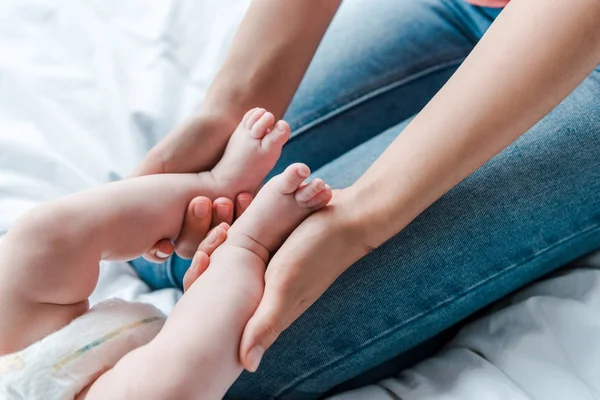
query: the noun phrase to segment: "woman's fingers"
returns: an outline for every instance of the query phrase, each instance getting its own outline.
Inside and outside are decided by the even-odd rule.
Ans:
[[[205,239],[201,242],[183,279],[184,292],[188,290],[191,285],[197,280],[208,267],[210,262],[210,256],[214,251],[218,247],[226,240],[227,234],[229,227],[226,223],[223,223],[212,230]]]
[[[275,341],[284,330],[304,311],[294,307],[289,306],[294,303],[294,297],[281,292],[272,285],[267,284],[265,288],[265,292],[261,301],[257,309],[252,317],[247,324],[243,333],[240,349],[240,358],[245,369],[250,372],[255,372],[259,366],[265,352]]]
[[[259,306],[245,327],[240,346],[240,358],[244,367],[249,371],[255,371],[260,363],[263,354],[286,328],[309,308],[350,265],[368,252],[368,247],[363,242],[364,235],[360,231],[361,225],[348,218],[348,207],[336,202],[333,206],[314,213],[298,226],[270,261],[265,276],[265,290]]]
[[[203,252],[199,251],[193,256],[192,262],[190,266],[186,272],[183,279],[183,289],[185,293],[197,279],[201,276],[204,271],[208,268],[210,260],[208,255]]]
[[[199,244],[207,235],[210,229],[224,224],[228,226],[233,222],[234,216],[234,204],[229,198],[219,198],[212,202],[206,197],[200,196],[193,199],[188,206],[180,234],[172,245],[169,240],[165,239],[158,242],[144,257],[148,260],[154,262],[162,262],[175,251],[180,257],[188,259],[193,257],[197,250]],[[238,216],[246,210],[252,200],[252,196],[248,193],[241,193],[236,199],[236,215]]]
[[[249,193],[241,193],[236,197],[235,212],[235,216],[236,220],[238,218],[244,213],[251,203],[253,199],[252,195]]]
[[[170,240],[166,239],[162,239],[153,246],[143,257],[147,260],[151,262],[157,263],[161,263],[171,256],[175,252],[174,247]]]
[[[233,221],[234,209],[233,201],[227,198],[222,197],[216,199],[213,203],[213,207],[212,222],[211,227],[216,227],[222,223],[226,223],[229,225],[231,225]]]
[[[321,260],[322,251],[328,249],[328,242],[335,241],[335,234],[328,226],[336,226],[335,221],[330,221],[330,213],[317,212],[304,221],[290,236],[270,261],[265,277],[265,290],[259,306],[245,328],[240,347],[240,358],[244,367],[252,372],[258,368],[263,354],[286,328],[306,310],[326,289],[329,282],[337,278],[338,270],[328,263],[328,256]],[[336,254],[337,261],[345,262]]]
[[[215,227],[201,243],[198,247],[198,251],[206,253],[209,257],[213,253],[215,249],[221,245],[227,238],[227,232],[230,227],[228,224],[223,222],[219,226]]]
[[[175,251],[180,257],[188,259],[193,257],[197,249],[198,245],[206,236],[211,226],[212,214],[213,213],[211,201],[207,197],[200,196],[195,198],[189,203],[181,230],[179,236],[175,242]]]

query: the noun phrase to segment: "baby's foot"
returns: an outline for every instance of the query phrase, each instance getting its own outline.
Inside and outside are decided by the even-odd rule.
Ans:
[[[300,223],[314,211],[325,206],[332,197],[331,189],[319,179],[303,185],[310,172],[306,165],[294,164],[265,184],[249,207],[227,232],[227,240],[210,255],[210,266],[208,266],[208,255],[213,247],[205,252],[201,244],[199,249],[204,255],[203,265],[209,267],[201,275],[192,273],[199,277],[179,301],[162,330],[153,342],[164,345],[167,350],[159,348],[155,353],[164,354],[177,365],[185,365],[182,375],[191,379],[179,379],[174,390],[192,389],[189,393],[201,393],[202,399],[222,399],[227,390],[243,370],[238,353],[243,331],[259,304],[263,295],[265,268],[270,254],[274,252]],[[177,391],[173,398],[187,398],[191,396],[179,396]],[[217,246],[220,240],[216,240],[209,246]]]
[[[242,192],[253,192],[258,188],[279,158],[283,144],[287,141],[290,135],[289,125],[284,121],[279,121],[275,124],[274,115],[261,108],[256,108],[247,112],[229,140],[223,156],[217,165],[211,171],[224,195],[234,196]]]
[[[320,179],[316,179],[307,184],[302,184],[311,172],[305,164],[292,164],[283,173],[274,177],[265,184],[249,207],[230,229],[226,244],[243,247],[253,252],[267,262],[270,255],[280,246],[300,223],[313,212],[327,205],[332,196],[331,188]]]

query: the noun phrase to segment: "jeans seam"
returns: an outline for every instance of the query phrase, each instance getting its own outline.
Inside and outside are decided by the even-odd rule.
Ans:
[[[291,121],[292,126],[298,124],[302,126],[294,131],[294,136],[288,141],[290,142],[294,140],[310,129],[350,109],[375,97],[401,86],[412,82],[433,73],[458,65],[464,61],[465,57],[461,57],[431,67],[418,72],[411,75],[389,83],[376,89],[373,89],[362,95],[341,105],[321,116],[311,120],[311,116],[300,118],[299,121]],[[302,120],[308,120],[311,122],[305,122]]]
[[[559,240],[548,246],[536,252],[530,257],[520,262],[513,264],[478,282],[457,295],[440,302],[428,310],[422,312],[367,341],[356,349],[349,353],[329,362],[321,367],[298,378],[280,390],[276,397],[284,395],[295,386],[297,386],[311,377],[327,368],[331,367],[367,348],[386,338],[408,324],[424,317],[449,303],[457,300],[466,296],[488,282],[532,261],[539,256],[555,248],[580,236],[592,233],[600,228],[600,224],[594,224]]]

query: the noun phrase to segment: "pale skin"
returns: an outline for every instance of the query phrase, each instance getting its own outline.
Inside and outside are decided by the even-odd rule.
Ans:
[[[540,0],[513,0],[456,74],[371,168],[351,187],[337,193],[331,206],[310,216],[293,233],[269,264],[264,295],[257,310],[245,329],[240,354],[244,367],[255,371],[260,361],[260,353],[269,347],[281,331],[300,315],[352,263],[399,231],[425,208],[523,133],[570,93],[600,62],[600,2],[596,0],[567,0],[551,2]],[[275,118],[282,113],[291,98],[318,43],[340,1],[281,2],[256,0],[235,41],[229,57],[215,82],[201,114],[176,135],[172,135],[148,157],[137,173],[178,172],[210,168],[220,156],[231,132],[231,121],[238,121],[242,110],[258,104],[274,109]],[[23,302],[20,309],[41,316],[44,308],[54,308],[64,321],[88,308],[86,300],[67,293],[65,298],[49,301]],[[215,146],[210,157],[185,157],[190,142]],[[292,11],[298,13],[293,23],[282,23],[277,35],[272,35],[273,25],[263,21],[283,21],[280,17]],[[23,296],[22,287],[9,284],[2,296]],[[180,226],[156,235],[149,244],[178,233]],[[31,330],[30,342],[43,333],[37,328]],[[272,74],[282,67],[288,68],[290,74]],[[22,320],[14,316],[14,324],[28,324],[29,318]],[[24,342],[2,349],[21,348]],[[253,48],[252,53],[241,51],[242,47]],[[442,140],[448,136],[454,137],[452,143]],[[65,304],[65,299],[79,301]],[[185,212],[187,203],[178,210]],[[262,46],[246,46],[255,42]],[[199,135],[203,130],[212,134]]]
[[[264,289],[264,275],[268,259],[296,226],[312,212],[325,206],[331,198],[331,189],[317,179],[303,186],[303,181],[310,174],[307,166],[300,164],[294,164],[267,183],[247,210],[232,226],[225,235],[225,226],[215,230],[220,239],[210,244],[202,243],[194,261],[195,268],[206,270],[200,277],[194,276],[194,268],[186,278],[186,292],[177,304],[160,333],[152,342],[129,353],[118,362],[114,368],[100,377],[86,394],[86,400],[101,399],[220,399],[243,370],[239,357],[239,345],[245,325],[259,304]],[[210,253],[210,268],[207,262]]]
[[[299,2],[281,2],[270,0],[254,0],[232,45],[229,55],[210,90],[201,111],[171,133],[153,149],[134,172],[133,176],[162,173],[193,172],[211,169],[220,158],[231,133],[246,111],[257,106],[265,107],[277,118],[281,118],[302,78],[319,43],[342,0],[310,0]],[[175,250],[183,258],[191,258],[201,238],[205,236],[206,230],[201,221],[193,212],[187,212],[183,229],[174,249],[164,240],[148,252],[146,258],[159,261],[153,256],[159,246],[167,256]],[[213,227],[224,221],[229,223],[247,207],[252,198],[251,193],[241,193],[235,200],[235,205],[225,198],[220,199],[214,204]]]
[[[314,214],[298,227],[270,262],[266,275],[265,293],[257,310],[245,329],[240,354],[244,366],[252,372],[258,367],[262,354],[290,324],[310,306],[350,265],[400,231],[421,212],[442,195],[519,137],[563,100],[600,62],[600,0],[512,0],[456,73],[395,141],[354,185],[336,193],[330,207]],[[277,113],[285,110],[325,30],[341,0],[290,2],[254,0],[241,26],[226,60],[211,89],[201,112],[195,118],[196,123],[174,133],[157,146],[141,164],[138,174],[189,169],[191,156],[185,148],[187,143],[216,143],[223,140],[224,131],[209,128],[215,119],[230,120],[250,104],[264,104]],[[220,154],[217,149],[213,158],[205,158],[192,166],[210,165]],[[277,27],[278,35],[271,35],[274,23]],[[290,71],[289,75],[277,72]]]
[[[278,159],[282,146],[289,136],[289,126],[283,121],[275,122],[273,115],[262,109],[253,109],[245,115],[231,137],[223,157],[211,171],[198,174],[163,174],[125,180],[73,195],[35,208],[17,222],[0,244],[0,308],[4,309],[0,329],[0,356],[21,350],[63,327],[89,310],[88,297],[97,285],[100,260],[129,260],[142,254],[162,238],[176,238],[181,230],[186,209],[193,200],[207,203],[219,196],[229,197],[259,185]],[[186,281],[187,290],[156,339],[130,353],[78,395],[76,399],[196,398],[219,399],[243,369],[238,356],[243,329],[257,306],[262,295],[266,264],[270,256],[300,222],[313,212],[325,206],[332,197],[331,189],[319,179],[304,183],[310,172],[304,164],[295,164],[267,183],[247,210],[229,230],[226,239],[227,224],[220,224],[199,247]],[[207,268],[210,254],[212,267]]]

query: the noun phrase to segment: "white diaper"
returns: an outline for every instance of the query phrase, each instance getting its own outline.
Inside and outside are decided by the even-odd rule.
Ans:
[[[63,400],[71,400],[103,372],[112,367],[127,353],[147,343],[155,337],[164,324],[166,317],[152,305],[140,303],[130,303],[122,300],[112,299],[100,303],[62,329],[50,335],[19,352],[0,357],[0,399],[5,400],[21,399],[32,400],[42,399]]]

